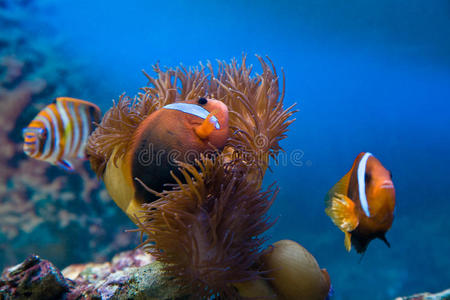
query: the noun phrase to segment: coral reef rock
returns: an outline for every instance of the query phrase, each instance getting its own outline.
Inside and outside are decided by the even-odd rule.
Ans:
[[[450,289],[448,289],[446,290],[435,294],[427,293],[423,293],[405,297],[399,297],[394,300],[450,300]]]
[[[69,291],[69,284],[64,278],[60,271],[48,261],[43,259],[36,255],[30,255],[23,263],[5,270],[0,279],[0,299],[57,299],[65,293]]]
[[[163,274],[163,265],[141,249],[123,252],[115,256],[111,262],[70,265],[61,272],[49,262],[35,255],[31,256],[19,265],[5,269],[0,280],[0,300],[7,299],[139,299],[184,299],[180,287],[168,277]]]

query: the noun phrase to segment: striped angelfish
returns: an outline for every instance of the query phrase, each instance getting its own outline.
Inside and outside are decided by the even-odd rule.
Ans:
[[[67,170],[74,170],[71,161],[75,159],[86,159],[85,148],[90,134],[93,130],[94,122],[99,122],[101,116],[101,112],[98,106],[87,101],[66,97],[60,97],[40,111],[27,127],[23,129],[24,145],[24,152],[29,156],[36,159],[42,160],[61,167]]]

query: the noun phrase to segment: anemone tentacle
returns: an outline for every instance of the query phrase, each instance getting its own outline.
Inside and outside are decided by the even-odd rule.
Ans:
[[[237,294],[232,284],[257,278],[265,271],[251,268],[263,253],[261,248],[266,239],[263,234],[273,223],[266,214],[278,192],[278,188],[272,186],[266,191],[257,188],[255,184],[246,180],[248,167],[238,161],[227,162],[223,154],[213,159],[203,156],[197,161],[198,169],[186,163],[180,163],[180,170],[185,180],[175,178],[179,185],[171,190],[160,193],[160,199],[152,203],[144,205],[145,214],[140,219],[137,230],[148,236],[142,244],[159,260],[167,264],[166,273],[180,282],[183,286],[190,287],[189,293],[199,297],[209,297],[213,295],[220,295],[236,298]]]

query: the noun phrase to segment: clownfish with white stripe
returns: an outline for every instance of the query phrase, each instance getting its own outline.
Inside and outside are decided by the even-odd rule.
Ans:
[[[200,153],[212,152],[217,149],[222,150],[229,136],[228,115],[228,108],[223,102],[213,99],[200,98],[196,100],[189,100],[176,102],[165,106],[149,115],[139,126],[131,138],[132,142],[126,160],[129,168],[126,172],[126,177],[132,179],[135,190],[135,198],[141,202],[150,202],[155,199],[154,195],[148,192],[141,182],[154,190],[161,192],[165,184],[174,182],[171,172],[181,176],[178,170],[178,166],[174,161],[178,161],[195,164],[195,159],[200,159]]]
[[[99,122],[101,116],[101,112],[98,106],[87,101],[66,97],[60,97],[40,111],[27,127],[23,129],[24,146],[23,150],[29,156],[36,159],[46,161],[50,163],[61,167],[66,170],[73,171],[72,161],[78,159],[86,159],[85,148],[90,134],[93,130],[94,122]]]
[[[336,183],[326,196],[326,207],[325,212],[339,229],[345,233],[345,246],[348,252],[354,247],[358,253],[364,253],[369,243],[374,239],[378,238],[385,242],[388,247],[391,247],[385,236],[386,232],[390,229],[394,218],[395,198],[395,190],[393,185],[391,172],[386,169],[377,158],[370,153],[364,152],[359,154],[355,160],[351,169],[341,180]]]

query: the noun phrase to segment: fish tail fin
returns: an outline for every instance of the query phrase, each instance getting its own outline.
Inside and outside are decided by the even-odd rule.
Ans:
[[[365,255],[366,251],[362,251],[364,252],[361,252],[361,256],[358,262],[358,264],[362,264],[361,263]]]
[[[202,139],[206,139],[216,127],[217,122],[217,118],[215,116],[216,111],[214,111],[209,113],[209,114],[203,122],[203,123],[195,128],[195,133]]]
[[[379,237],[388,247],[389,248],[391,248],[391,245],[390,244],[386,238],[385,234],[383,234],[383,235]]]
[[[347,251],[350,251],[351,247],[351,235],[352,234],[348,233],[352,231],[358,226],[359,222],[357,215],[355,211],[355,205],[353,201],[348,197],[342,194],[336,193],[327,202],[327,206],[325,210],[326,214],[331,218],[333,222],[339,229],[345,233],[345,239],[344,241]]]

